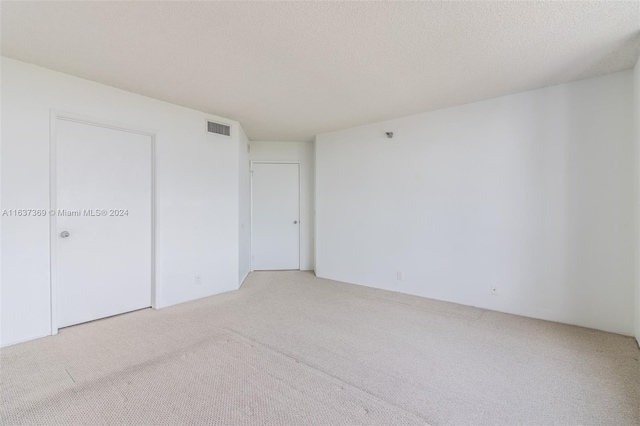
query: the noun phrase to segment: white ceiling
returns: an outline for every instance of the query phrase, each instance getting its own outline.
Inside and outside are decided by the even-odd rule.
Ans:
[[[251,140],[306,141],[321,133],[632,68],[640,52],[640,1],[629,2],[312,2],[1,2],[1,54],[141,94],[240,121]]]

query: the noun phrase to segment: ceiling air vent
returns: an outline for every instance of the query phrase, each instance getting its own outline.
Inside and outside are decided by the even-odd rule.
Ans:
[[[207,132],[226,136],[230,136],[230,126],[214,122],[208,121],[207,122]]]

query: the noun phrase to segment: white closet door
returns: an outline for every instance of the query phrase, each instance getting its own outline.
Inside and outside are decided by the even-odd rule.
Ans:
[[[254,163],[252,169],[252,244],[253,260],[252,265],[254,270],[294,270],[300,268],[299,260],[300,256],[299,191],[299,164]]]
[[[58,119],[56,125],[57,216],[56,221],[58,326],[63,327],[151,306],[152,230],[152,141],[151,136],[66,120]],[[69,215],[60,214],[62,210]]]

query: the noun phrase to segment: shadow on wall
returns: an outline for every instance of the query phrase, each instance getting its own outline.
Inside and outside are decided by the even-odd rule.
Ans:
[[[629,230],[636,229],[634,221],[635,201],[635,159],[631,123],[632,99],[627,91],[600,91],[596,103],[588,92],[582,92],[565,103],[565,123],[567,134],[565,141],[565,219],[566,223],[565,258],[565,300],[569,302],[567,309],[582,310],[583,315],[593,314],[611,319],[615,324],[623,324],[634,315],[633,299],[628,296],[633,294],[635,283],[635,235]],[[628,107],[621,114],[606,113],[610,106],[619,102],[621,96]]]
[[[519,187],[511,187],[512,196],[520,199],[511,219],[501,230],[506,242],[511,264],[504,266],[504,282],[518,283],[521,301],[535,305],[542,315],[555,309],[562,317],[557,320],[613,330],[621,329],[634,314],[633,300],[628,299],[634,288],[634,236],[628,229],[634,229],[634,199],[629,196],[634,190],[634,154],[629,115],[605,112],[612,106],[620,103],[619,96],[627,96],[618,90],[593,89],[578,91],[565,85],[551,90],[544,90],[527,105],[525,114],[515,114],[511,119],[518,126],[518,117],[530,117],[530,123],[521,123],[536,132],[518,154],[518,164],[512,171],[518,178],[513,181]],[[631,109],[631,96],[624,99]],[[608,324],[599,323],[605,317]]]

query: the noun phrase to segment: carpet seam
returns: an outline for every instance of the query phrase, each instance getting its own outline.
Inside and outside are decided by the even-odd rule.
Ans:
[[[294,356],[272,347],[236,331],[228,328],[223,329],[234,335],[241,340],[259,345],[263,348],[295,362],[303,365],[309,369],[324,376],[364,393],[375,399],[406,413],[410,414],[424,421],[427,426],[439,426],[435,423],[432,423],[422,415],[398,406],[391,402],[383,398],[357,386],[316,367],[305,362]]]

